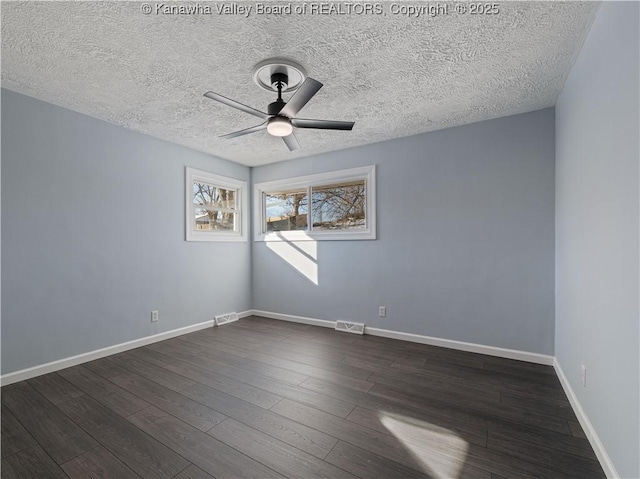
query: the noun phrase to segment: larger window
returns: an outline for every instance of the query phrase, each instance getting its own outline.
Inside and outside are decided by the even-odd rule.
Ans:
[[[213,174],[208,172],[187,167],[186,172],[186,241],[247,241],[247,221],[243,209],[247,202],[247,187],[246,182]]]
[[[259,241],[282,240],[340,240],[375,239],[375,166],[365,167],[255,184],[254,199],[255,239]]]

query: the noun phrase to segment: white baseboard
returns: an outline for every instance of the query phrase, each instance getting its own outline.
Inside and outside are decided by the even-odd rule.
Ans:
[[[552,365],[554,358],[553,356],[536,353],[484,345],[421,335],[376,328],[365,327],[365,334],[395,339],[464,351],[488,355],[498,357],[546,365]]]
[[[614,465],[588,417],[582,407],[559,363],[555,357],[554,359],[553,366],[575,414],[587,437],[608,479],[614,479],[620,477],[616,470]]]
[[[420,335],[411,333],[399,332],[377,328],[365,327],[365,334],[418,343],[483,354],[499,357],[518,360],[545,365],[553,365],[554,356],[477,344]],[[252,310],[251,314],[268,318],[300,323],[330,328],[335,328],[336,321],[324,320],[258,310]]]
[[[267,318],[306,324],[335,329],[335,321],[324,320],[278,313],[264,311],[258,310],[252,310],[251,313],[252,315],[265,317]]]
[[[157,342],[211,327],[213,327],[214,321],[211,320],[200,323],[145,337],[77,355],[17,371],[0,376],[0,385],[4,386],[53,372],[87,362]],[[253,314],[250,310],[238,314],[238,318],[243,318]]]

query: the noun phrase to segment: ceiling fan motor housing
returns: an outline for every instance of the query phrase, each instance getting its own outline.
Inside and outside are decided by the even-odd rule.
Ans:
[[[267,110],[268,115],[272,116],[276,116],[282,109],[285,105],[286,104],[281,98],[273,102],[268,105],[268,112]]]

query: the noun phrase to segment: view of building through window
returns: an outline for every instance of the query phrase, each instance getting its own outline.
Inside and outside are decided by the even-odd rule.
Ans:
[[[308,224],[308,195],[306,189],[293,191],[266,193],[265,198],[266,224],[266,232],[279,231],[307,230]]]

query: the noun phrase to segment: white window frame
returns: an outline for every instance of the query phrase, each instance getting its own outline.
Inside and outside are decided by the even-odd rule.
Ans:
[[[254,184],[254,209],[253,213],[254,223],[254,241],[305,241],[328,240],[376,240],[376,196],[375,165],[362,167],[258,183]],[[311,198],[311,188],[358,180],[365,180],[365,229],[341,230],[328,231],[324,230],[313,230],[311,218],[312,212],[310,206],[307,210],[309,230],[304,232],[299,230],[271,232],[266,232],[265,203],[265,194],[272,192],[300,189],[306,189],[308,197]]]
[[[248,215],[245,210],[245,205],[248,205],[248,191],[247,182],[215,174],[207,171],[186,167],[185,171],[186,213],[185,223],[186,233],[186,241],[218,241],[239,242],[248,240]],[[193,182],[199,182],[222,188],[236,191],[236,216],[233,231],[199,230],[195,229],[195,206],[193,202]]]

